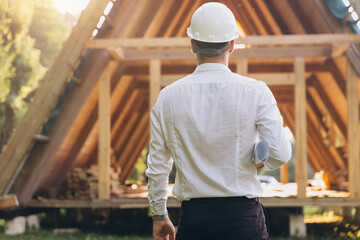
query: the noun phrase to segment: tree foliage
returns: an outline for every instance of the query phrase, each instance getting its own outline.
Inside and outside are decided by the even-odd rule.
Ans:
[[[16,126],[16,121],[26,109],[27,103],[25,100],[29,94],[35,90],[46,71],[51,65],[55,56],[61,48],[62,42],[67,38],[70,27],[64,21],[60,13],[55,10],[50,0],[0,0],[0,107],[0,152],[2,146],[6,143],[10,136],[12,129]]]

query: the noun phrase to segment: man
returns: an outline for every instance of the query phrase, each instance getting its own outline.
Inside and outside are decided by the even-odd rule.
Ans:
[[[151,112],[152,136],[150,144],[146,174],[149,179],[149,193],[148,197],[153,208],[154,221],[153,232],[154,239],[175,239],[175,230],[167,215],[166,205],[167,197],[168,178],[174,160],[176,167],[176,177],[173,193],[182,203],[176,240],[241,239],[267,239],[268,235],[262,206],[258,199],[262,192],[261,185],[257,178],[257,168],[264,166],[266,170],[276,169],[291,158],[291,147],[282,124],[282,119],[273,96],[266,84],[231,72],[228,67],[229,56],[234,50],[234,42],[238,35],[234,14],[222,3],[206,3],[196,10],[192,17],[187,33],[191,39],[192,51],[196,54],[197,68],[193,73],[162,90]],[[253,146],[259,139],[268,142],[270,150],[270,159],[256,166],[252,161]]]

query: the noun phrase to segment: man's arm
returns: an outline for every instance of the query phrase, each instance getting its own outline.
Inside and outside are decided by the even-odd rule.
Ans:
[[[283,120],[278,108],[274,97],[269,88],[264,84],[263,87],[262,95],[259,101],[258,110],[257,108],[256,124],[259,134],[260,139],[265,140],[269,144],[270,152],[270,158],[264,162],[264,166],[266,170],[273,170],[278,168],[285,163],[290,160],[292,151],[291,146],[287,132],[283,126]]]
[[[167,239],[167,235],[171,239],[175,239],[175,229],[168,217],[166,206],[167,198],[168,180],[169,174],[172,168],[173,161],[170,157],[170,154],[165,141],[161,123],[161,116],[159,103],[160,95],[158,100],[151,112],[151,129],[152,134],[149,149],[149,154],[147,160],[147,168],[145,173],[148,178],[148,185],[149,191],[148,198],[153,209],[153,220],[154,218],[153,235],[154,239]]]

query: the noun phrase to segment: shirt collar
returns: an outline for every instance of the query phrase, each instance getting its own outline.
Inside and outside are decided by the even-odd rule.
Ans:
[[[231,72],[231,70],[223,64],[219,63],[204,63],[199,65],[198,65],[196,69],[195,68],[195,72],[210,71],[224,71]]]

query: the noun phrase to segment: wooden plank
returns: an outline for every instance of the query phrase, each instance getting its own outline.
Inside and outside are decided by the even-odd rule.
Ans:
[[[135,103],[131,106],[131,112],[127,112],[126,117],[126,122],[122,121],[121,126],[122,128],[118,130],[118,136],[114,143],[114,148],[118,155],[122,155],[124,153],[122,153],[127,147],[131,147],[128,143],[129,140],[132,136],[132,132],[137,126],[141,119],[140,110],[143,106],[144,101],[143,97],[139,97]],[[140,94],[140,90],[135,90],[133,96]],[[119,161],[119,165],[124,163],[120,162]],[[142,94],[145,91],[141,91]],[[125,166],[120,166],[123,167]]]
[[[57,162],[62,162],[64,167],[60,167],[59,173],[57,177],[55,177],[56,181],[46,181],[50,184],[45,186],[45,187],[53,185],[58,186],[63,182],[63,173],[69,171],[70,167],[81,168],[84,166],[82,161],[77,161],[82,152],[83,151],[91,146],[97,150],[98,128],[97,124],[98,118],[98,108],[99,86],[99,81],[97,84],[92,90],[89,96],[74,123],[73,123],[68,135],[61,146],[60,151],[67,153],[63,154],[64,158],[56,159]],[[112,77],[111,83],[112,85],[111,89],[113,94],[112,93],[111,104],[112,119],[118,115],[113,114],[115,105],[120,102],[123,95],[128,90],[128,86],[123,81],[119,79],[125,67],[124,62],[117,64],[113,61],[108,63],[111,65],[110,70]],[[88,140],[93,131],[96,131],[95,141],[96,145],[89,144]],[[74,136],[73,133],[79,130],[79,134]],[[62,150],[64,146],[67,150]]]
[[[352,67],[350,61],[347,64],[347,96],[348,118],[348,161],[349,183],[349,190],[352,198],[360,198],[360,181],[359,168],[360,164],[359,155],[359,110],[358,97],[358,80],[355,72]]]
[[[236,73],[242,75],[247,76],[248,74],[248,62],[246,58],[238,58],[240,59],[236,59]]]
[[[253,73],[251,74],[246,74],[247,77],[255,79],[261,81],[265,82],[268,86],[289,85],[291,85],[291,86],[295,84],[295,75],[292,73]],[[186,76],[187,75],[175,74],[167,74],[161,76],[161,86],[165,86],[169,85],[178,80]]]
[[[113,131],[116,130],[116,122],[121,116],[121,114],[119,118],[120,111],[124,106],[128,104],[129,97],[133,91],[135,85],[133,77],[129,76],[124,76],[120,78],[120,82],[113,91],[117,93],[112,95],[112,100],[111,106],[116,108],[116,110],[112,108],[112,133],[111,137],[112,147],[114,144]],[[75,163],[74,166],[82,167],[87,164],[96,163],[96,162],[98,151],[97,144],[98,146],[98,136],[99,132],[98,121],[99,120],[95,119],[94,124],[92,128],[87,135],[82,148],[76,155]],[[121,100],[116,100],[119,96]]]
[[[166,14],[163,13],[169,13],[169,10],[173,4],[173,1],[164,0],[162,4],[160,5],[158,10],[156,14],[148,27],[144,35],[146,37],[153,37],[157,36],[159,30],[162,24],[167,23],[165,22],[164,22],[166,18]]]
[[[108,48],[108,51],[110,55],[111,55],[114,60],[119,61],[123,60],[124,59],[124,55],[123,48],[119,47],[116,47],[112,48]]]
[[[25,206],[31,208],[110,208],[129,209],[146,208],[150,207],[149,202],[146,196],[140,197],[122,196],[124,197],[107,200],[93,199],[95,200],[62,200],[54,199],[32,200]],[[331,198],[327,197],[316,197],[303,199],[293,198],[281,198],[275,197],[271,198],[265,197],[261,197],[261,203],[266,207],[294,207],[313,206],[336,207],[342,207],[346,206],[353,207],[360,207],[360,199],[356,199],[340,197],[335,197]],[[179,208],[182,204],[172,196],[169,196],[167,203],[168,208]]]
[[[287,163],[283,165],[282,165],[280,169],[280,177],[281,183],[287,183],[289,182],[288,177],[288,165]]]
[[[181,24],[181,18],[183,15],[187,6],[188,6],[189,2],[191,3],[189,4],[193,4],[194,1],[190,0],[183,0],[179,2],[181,2],[181,5],[176,8],[173,13],[170,13],[171,18],[169,19],[168,26],[164,34],[162,35],[165,37],[170,37],[175,35],[177,30],[178,31],[179,31],[178,24]],[[186,15],[190,15],[188,11],[186,14]],[[174,5],[177,3],[173,2],[173,6]]]
[[[158,59],[154,59],[150,60],[149,70],[150,76],[150,86],[149,84],[150,90],[150,102],[149,100],[150,108],[148,109],[152,109],[152,108],[156,102],[158,95],[161,89],[161,61]]]
[[[18,207],[19,206],[19,202],[16,195],[7,195],[0,197],[0,210],[3,209]]]
[[[276,47],[268,48],[264,47],[254,48],[237,49],[231,56],[232,59],[243,58],[290,58],[299,56],[300,57],[330,57],[332,53],[332,49],[331,46],[311,46],[307,47]],[[124,49],[124,60],[130,61],[149,60],[153,59],[174,60],[182,60],[195,59],[194,54],[188,49]]]
[[[130,113],[135,113],[133,112],[137,111],[143,100],[141,94],[144,94],[144,92],[137,89],[135,89],[128,99],[122,110],[119,116],[116,120],[113,126],[112,133],[112,139],[114,142],[113,147],[114,145],[114,149],[119,149],[121,145],[122,144],[118,145],[118,143],[122,137],[126,137],[123,135],[126,135],[123,128],[121,127],[125,124],[129,124],[129,121],[131,121]]]
[[[347,133],[346,129],[347,129],[345,122],[343,120],[342,116],[340,116],[334,105],[331,100],[331,99],[325,91],[318,78],[314,75],[311,77],[313,80],[313,85],[323,102],[330,114],[330,115],[333,119],[344,137],[347,137]]]
[[[347,44],[333,44],[332,47],[332,57],[338,57],[342,56],[349,47],[351,45]]]
[[[26,152],[30,149],[33,144],[33,136],[41,131],[45,120],[49,115],[51,110],[56,104],[71,74],[76,67],[84,50],[84,45],[91,35],[92,31],[95,27],[99,18],[102,14],[108,2],[107,0],[101,0],[99,1],[91,1],[86,10],[84,10],[77,24],[73,29],[71,34],[55,61],[38,88],[33,100],[29,105],[27,111],[21,120],[17,128],[15,133],[10,140],[0,156],[0,195],[3,194],[11,178],[21,164]]]
[[[140,153],[143,149],[145,146],[147,141],[148,141],[150,133],[150,125],[148,124],[150,119],[148,111],[146,110],[142,119],[134,133],[130,139],[127,147],[121,156],[122,159],[119,160],[119,162],[124,162],[123,158],[124,159],[126,159],[126,163],[120,176],[120,182],[123,183],[131,173],[137,160]],[[135,157],[133,156],[135,153]]]
[[[295,133],[296,144],[295,159],[295,180],[298,187],[298,191],[297,198],[306,198],[307,174],[307,137],[306,98],[306,88],[305,69],[305,65],[304,58],[298,57],[294,59],[295,81],[295,119],[296,124]]]
[[[99,118],[99,148],[98,154],[99,176],[99,182],[98,187],[99,199],[110,199],[110,175],[111,153],[111,110],[110,106],[111,98],[111,91],[110,87],[111,81],[111,77],[109,67],[108,65],[104,70],[102,75],[99,80],[99,106],[98,110]]]
[[[339,44],[352,43],[360,43],[360,36],[357,34],[292,34],[290,35],[252,36],[247,36],[236,39],[236,44],[255,45],[317,45],[339,43]],[[189,38],[185,37],[181,38],[170,38],[115,38],[93,39],[88,40],[86,44],[86,48],[100,48],[121,47],[125,48],[142,47],[180,47],[189,48]]]
[[[312,94],[314,94],[312,87],[309,87],[307,91],[307,101],[309,109],[307,111],[309,119],[308,122],[309,122],[308,127],[309,137],[308,141],[318,141],[313,144],[319,152],[319,156],[317,162],[321,164],[322,169],[330,169],[336,171],[336,170],[345,169],[346,167],[341,155],[333,145],[326,146],[322,137],[320,131],[327,131],[328,126],[322,121],[323,117],[321,111],[313,98]],[[311,137],[311,133],[315,133],[317,134]]]
[[[254,28],[259,35],[268,35],[268,33],[265,28],[263,23],[260,20],[260,16],[259,18],[258,14],[262,14],[255,11],[258,10],[252,7],[250,1],[246,0],[242,0],[240,1],[239,1],[241,5],[241,8],[243,8]]]
[[[146,111],[146,113],[141,116],[139,112],[138,115],[137,120],[138,124],[135,127],[133,133],[129,136],[127,145],[123,150],[120,155],[120,157],[118,161],[118,163],[121,167],[125,169],[129,160],[130,155],[133,153],[133,149],[137,145],[140,138],[143,134],[143,132],[149,123],[150,119],[150,115],[148,111]]]
[[[265,21],[262,21],[269,25],[270,30],[270,33],[273,33],[268,35],[282,35],[282,34],[281,30],[275,20],[273,15],[270,11],[268,7],[266,6],[264,1],[262,0],[255,0],[254,2],[261,11],[261,13],[265,19]]]

